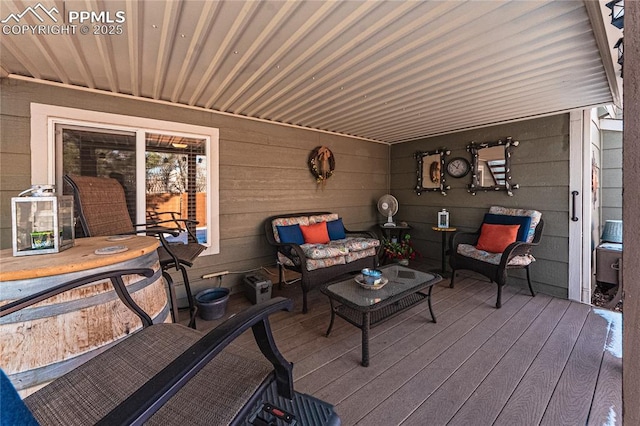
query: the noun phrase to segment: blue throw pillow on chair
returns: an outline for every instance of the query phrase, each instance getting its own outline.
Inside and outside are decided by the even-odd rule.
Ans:
[[[527,240],[531,223],[531,217],[527,216],[516,216],[485,213],[483,223],[491,224],[508,225],[520,225],[517,236],[516,241],[526,242]]]
[[[0,426],[38,426],[37,422],[28,408],[23,402],[13,385],[4,372],[0,370],[0,395],[1,400],[0,409]]]
[[[298,224],[292,225],[277,225],[278,234],[280,239],[280,243],[291,243],[301,245],[305,243],[304,238],[301,230]]]
[[[346,234],[344,226],[341,218],[333,221],[327,222],[327,227],[330,240],[337,240],[346,238]]]

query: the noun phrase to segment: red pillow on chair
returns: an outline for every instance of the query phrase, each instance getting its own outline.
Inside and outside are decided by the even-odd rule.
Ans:
[[[302,225],[300,226],[304,239],[304,243],[319,244],[324,244],[330,241],[326,222],[320,222],[320,223],[308,225],[309,226]]]
[[[501,253],[512,243],[516,241],[517,236],[520,225],[506,225],[488,224],[484,223],[481,228],[481,232],[476,247],[477,249],[495,253]]]

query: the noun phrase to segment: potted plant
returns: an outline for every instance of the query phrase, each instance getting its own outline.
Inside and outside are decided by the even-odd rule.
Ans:
[[[390,240],[383,237],[382,243],[383,257],[390,261],[406,265],[410,261],[421,255],[413,247],[410,234],[406,234],[398,240],[394,239]]]

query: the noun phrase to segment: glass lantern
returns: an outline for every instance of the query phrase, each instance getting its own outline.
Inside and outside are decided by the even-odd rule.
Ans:
[[[438,227],[441,228],[449,228],[449,213],[446,209],[442,209],[438,214]]]
[[[12,208],[12,225],[13,255],[17,256],[56,253],[68,249],[74,245],[75,232],[74,227],[73,196],[56,196],[51,186],[35,185],[32,189],[25,191],[21,195],[29,192],[30,196],[20,196],[11,198]]]

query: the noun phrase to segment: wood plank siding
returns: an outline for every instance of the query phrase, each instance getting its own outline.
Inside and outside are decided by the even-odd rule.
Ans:
[[[387,191],[389,174],[388,145],[349,137],[309,130],[180,107],[15,80],[1,79],[0,150],[0,247],[11,248],[11,225],[10,198],[31,185],[30,106],[32,102],[214,127],[220,129],[220,225],[221,247],[220,254],[200,257],[189,273],[194,293],[218,282],[199,279],[202,275],[219,271],[241,271],[275,264],[275,251],[267,244],[262,225],[265,218],[278,213],[302,211],[332,211],[340,214],[349,229],[373,229],[378,220],[376,200]],[[336,159],[335,173],[322,189],[317,185],[307,166],[308,156],[318,145],[325,145],[331,149]],[[244,274],[233,274],[224,278],[226,286],[234,286],[242,280]],[[174,279],[179,285],[182,281],[178,273]],[[181,298],[184,294],[180,285],[178,291]]]
[[[197,110],[10,79],[2,79],[0,126],[1,179],[0,194],[0,247],[10,247],[10,198],[30,185],[30,103],[34,102],[220,128],[220,254],[201,257],[189,272],[195,292],[218,283],[200,279],[201,275],[226,270],[238,272],[275,264],[275,254],[263,235],[262,222],[267,216],[283,212],[325,210],[338,212],[351,229],[376,229],[375,224],[384,219],[376,212],[376,200],[389,191],[399,199],[400,209],[396,219],[410,222],[413,239],[426,259],[439,260],[441,236],[432,231],[437,211],[445,207],[451,211],[451,224],[462,230],[475,230],[490,205],[500,205],[541,209],[545,222],[544,237],[535,254],[539,261],[533,267],[533,278],[539,291],[561,297],[568,297],[568,204],[569,122],[567,114],[472,130],[389,146],[353,138]],[[465,188],[470,178],[454,179],[447,175],[447,183],[451,187],[446,198],[437,193],[415,194],[416,172],[415,151],[445,147],[451,150],[451,158],[458,156],[470,157],[465,148],[470,141],[491,141],[510,136],[521,142],[512,155],[513,181],[521,185],[511,198],[503,192],[469,194]],[[336,172],[323,189],[317,186],[307,167],[308,154],[318,145],[327,145],[336,156]],[[236,287],[244,276],[240,273],[225,277],[225,286]],[[512,282],[522,286],[524,273],[515,270]],[[184,293],[179,286],[178,295],[183,299]],[[175,276],[176,283],[181,284],[181,277]]]
[[[441,236],[430,228],[436,224],[437,212],[444,208],[450,211],[450,224],[463,231],[474,231],[478,229],[484,215],[492,205],[535,209],[542,212],[545,226],[541,243],[535,250],[536,263],[532,268],[532,278],[539,291],[559,297],[568,297],[569,223],[569,114],[560,115],[472,130],[393,145],[391,149],[391,193],[398,198],[400,206],[397,218],[413,225],[412,236],[419,249],[426,258],[440,260]],[[514,150],[511,158],[513,183],[521,185],[510,198],[505,191],[479,192],[474,196],[467,192],[470,175],[457,180],[446,175],[446,184],[452,186],[445,197],[438,192],[428,192],[418,196],[412,189],[416,184],[416,161],[413,156],[416,151],[428,151],[446,147],[451,153],[448,159],[460,156],[471,160],[466,148],[471,141],[488,142],[506,138],[510,136],[521,143]],[[526,285],[523,271],[509,272],[517,285]]]
[[[499,425],[621,424],[621,314],[595,309],[590,306],[541,294],[534,297],[514,286],[506,286],[503,307],[495,310],[495,285],[470,274],[459,277],[454,289],[448,288],[448,280],[437,284],[433,291],[434,307],[438,322],[433,324],[426,304],[416,306],[371,330],[370,339],[371,362],[369,368],[360,366],[360,330],[338,318],[328,339],[324,334],[329,321],[329,302],[317,290],[310,293],[310,312],[304,316],[296,308],[293,313],[278,313],[270,319],[277,345],[285,357],[294,364],[295,390],[310,394],[334,404],[344,425]],[[250,304],[241,294],[232,296],[226,313],[227,317]],[[293,298],[296,305],[300,304],[299,289],[294,285],[280,290],[274,286],[273,294]],[[245,349],[257,351],[251,333],[247,333],[234,342]],[[221,322],[199,320],[198,329],[208,329]],[[429,265],[423,264],[416,267],[426,270]]]

